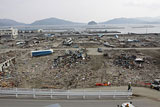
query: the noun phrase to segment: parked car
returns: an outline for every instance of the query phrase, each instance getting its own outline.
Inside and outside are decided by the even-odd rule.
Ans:
[[[97,49],[98,52],[102,52],[102,49],[100,48]]]
[[[151,84],[151,88],[152,88],[156,89],[160,91],[160,79],[155,79],[153,83]]]

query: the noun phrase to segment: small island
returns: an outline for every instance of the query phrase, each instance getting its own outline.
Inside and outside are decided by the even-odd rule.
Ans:
[[[98,24],[94,21],[90,21],[89,23],[88,21],[88,25],[96,25]]]

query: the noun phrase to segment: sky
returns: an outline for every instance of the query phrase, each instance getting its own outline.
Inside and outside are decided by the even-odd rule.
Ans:
[[[0,0],[0,19],[5,19],[3,18],[12,19],[21,22],[27,23],[31,23],[35,21],[35,20],[39,20],[53,17],[72,21],[77,22],[84,22],[86,23],[93,20],[97,22],[101,22],[109,20],[114,18],[125,17],[131,18],[134,17],[153,17],[160,16],[160,0]]]

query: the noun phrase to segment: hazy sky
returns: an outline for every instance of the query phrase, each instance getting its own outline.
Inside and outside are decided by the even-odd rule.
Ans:
[[[148,16],[151,17],[160,16],[160,0],[0,0],[0,19],[4,18],[13,19],[17,21],[28,23],[30,23],[36,20],[53,17],[69,20],[79,22],[87,22],[93,20],[97,21],[98,22],[105,21],[113,18],[124,17],[144,17]]]

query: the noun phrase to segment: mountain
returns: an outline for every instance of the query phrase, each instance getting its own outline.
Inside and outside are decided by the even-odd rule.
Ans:
[[[144,24],[148,22],[134,18],[117,18],[104,22],[101,23],[103,24]]]
[[[22,23],[12,20],[8,19],[0,19],[0,26],[13,26],[24,25],[26,24]]]
[[[160,24],[160,17],[154,17],[156,18],[152,17],[141,17],[137,18],[117,18],[103,22],[99,23],[102,24]]]
[[[90,21],[89,23],[88,21],[88,25],[96,25],[98,24],[94,21]]]
[[[150,22],[160,22],[160,17],[138,17],[137,19]]]
[[[31,25],[68,25],[81,24],[79,23],[73,22],[61,19],[55,18],[46,18],[48,19],[39,20],[32,23]]]
[[[38,20],[30,24],[21,23],[10,19],[0,19],[0,26],[12,26],[27,25],[32,25],[30,26],[35,25],[70,25],[85,24],[83,23],[79,23],[66,20],[55,18],[46,18],[48,19]],[[160,17],[137,17],[135,18],[116,18],[103,22],[98,23],[100,24],[160,24]],[[95,25],[98,24],[94,21],[91,21],[87,24],[90,25]]]

